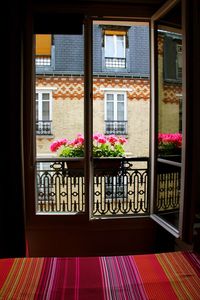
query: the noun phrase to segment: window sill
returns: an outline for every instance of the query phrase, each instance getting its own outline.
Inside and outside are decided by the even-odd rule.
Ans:
[[[42,135],[36,134],[36,137],[40,139],[45,139],[43,138],[52,139],[54,138],[54,135],[52,134],[46,135]]]

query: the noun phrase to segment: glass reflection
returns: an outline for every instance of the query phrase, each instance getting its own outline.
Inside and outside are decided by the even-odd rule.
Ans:
[[[156,214],[169,224],[178,229],[179,221],[180,197],[181,169],[182,129],[182,38],[181,31],[167,26],[159,25],[157,32],[158,86],[158,123],[157,164],[157,194],[155,206],[155,210]]]
[[[158,86],[158,135],[158,156],[165,159],[170,160],[181,161],[182,133],[182,35],[176,32],[159,29],[158,32],[158,79],[159,77]]]

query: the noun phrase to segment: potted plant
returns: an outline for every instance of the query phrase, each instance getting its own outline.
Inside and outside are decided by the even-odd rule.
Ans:
[[[125,153],[124,144],[128,141],[123,137],[117,137],[114,135],[105,136],[105,135],[96,132],[93,136],[93,140],[94,174],[99,176],[108,175],[117,175],[118,172],[121,165],[121,160]],[[57,152],[59,157],[63,157],[76,158],[84,157],[84,145],[85,141],[83,135],[79,133],[74,140],[62,139],[54,141],[50,146],[50,150],[53,152]],[[67,162],[68,172],[69,176],[77,176],[83,175],[84,161],[82,160],[70,160]]]
[[[182,143],[182,134],[180,133],[159,133],[158,136],[158,155],[159,157],[177,161],[181,160],[180,159]]]

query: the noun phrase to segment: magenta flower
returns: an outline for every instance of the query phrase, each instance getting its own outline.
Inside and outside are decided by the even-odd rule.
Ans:
[[[127,143],[127,139],[123,137],[119,137],[119,139],[118,140],[120,144],[125,145],[123,144]]]
[[[106,139],[103,135],[98,138],[98,142],[101,144],[104,144],[108,141]]]
[[[97,141],[98,141],[99,137],[101,137],[103,135],[99,133],[95,133],[93,136],[93,139]]]
[[[182,145],[182,134],[180,133],[159,133],[158,136],[158,148],[160,153],[169,154],[179,153],[181,149]]]
[[[114,135],[109,136],[107,137],[104,135],[99,133],[95,133],[93,136],[93,156],[96,157],[121,157],[123,156],[125,152],[123,146],[127,141],[123,136],[119,138]],[[83,157],[84,155],[84,141],[85,143],[84,136],[80,133],[78,133],[75,139],[70,141],[66,139],[62,139],[55,141],[50,145],[50,149],[52,152],[56,152],[62,146],[60,153],[59,151],[59,156],[62,157]]]
[[[159,133],[158,136],[158,142],[161,143],[172,143],[176,144],[180,146],[182,145],[182,134],[178,133],[170,134]]]
[[[65,138],[63,138],[59,140],[60,145],[66,145],[68,142],[69,141]]]
[[[50,150],[53,152],[56,152],[61,146],[66,145],[67,145],[68,141],[68,140],[64,138],[53,142],[50,146]]]
[[[50,145],[50,149],[52,152],[56,152],[59,148],[60,146],[59,143],[57,141],[55,141]]]
[[[84,138],[82,134],[78,134],[77,137],[77,139],[76,139],[79,144],[83,145],[84,143]]]
[[[114,135],[110,135],[107,139],[112,145],[115,145],[116,142],[118,142],[118,138]]]

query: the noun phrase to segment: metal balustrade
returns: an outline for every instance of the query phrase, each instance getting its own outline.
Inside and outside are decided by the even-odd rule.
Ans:
[[[52,133],[52,121],[50,120],[47,121],[39,120],[37,121],[36,122],[36,135],[51,135]]]
[[[145,157],[141,158],[121,158],[120,165],[117,170],[109,168],[94,169],[93,194],[92,204],[90,205],[92,218],[142,216],[149,214],[150,200],[149,194],[150,192],[150,177],[149,158]],[[37,184],[36,207],[36,213],[47,214],[79,214],[85,212],[85,182],[83,165],[79,168],[73,170],[69,169],[69,162],[75,161],[79,161],[83,163],[83,159],[75,158],[50,158],[52,159],[37,158]],[[159,213],[171,210],[176,210],[179,208],[180,194],[180,168],[168,166],[163,169],[159,169],[157,185],[157,200],[155,203],[155,210]]]
[[[181,174],[181,167],[179,166],[167,164],[161,163],[163,162],[158,162],[157,165],[158,169],[157,176],[157,199],[155,208],[157,213],[161,213],[178,210],[179,209],[180,201],[180,196]]]
[[[108,68],[126,68],[126,58],[121,58],[109,57],[105,57],[105,66]]]
[[[94,195],[92,203],[92,216],[96,217],[107,216],[105,217],[116,216],[120,216],[146,214],[149,212],[148,194],[149,192],[149,165],[149,158],[122,158],[118,171],[105,169],[98,170],[94,169]],[[85,212],[85,185],[83,169],[76,169],[74,174],[69,170],[68,165],[69,161],[78,160],[80,161],[84,159],[70,158],[50,158],[52,159],[37,158],[37,185],[36,212],[41,213],[76,214]]]
[[[106,120],[105,123],[105,134],[111,135],[109,134],[120,135],[126,135],[128,134],[127,125],[127,121],[118,121],[114,120],[110,121]]]

